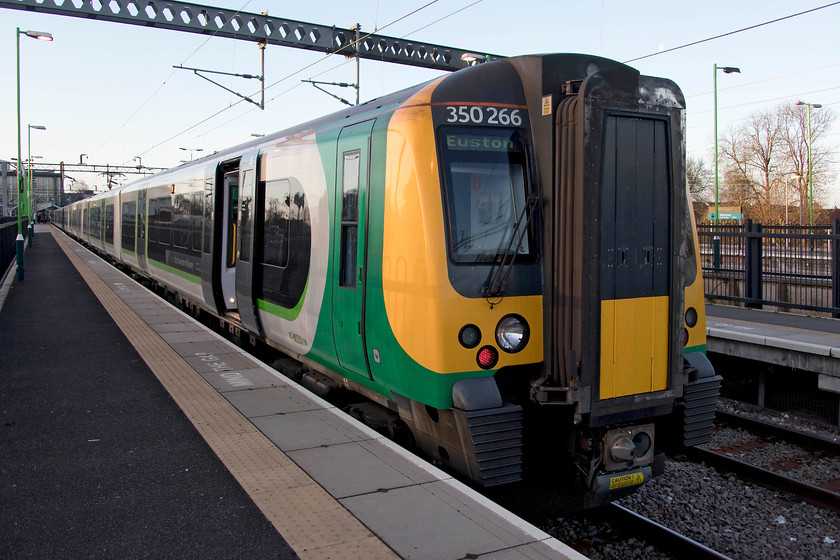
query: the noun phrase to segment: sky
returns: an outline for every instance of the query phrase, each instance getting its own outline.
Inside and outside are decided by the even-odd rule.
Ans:
[[[687,154],[714,163],[713,65],[740,67],[741,74],[718,73],[718,123],[721,136],[753,113],[798,99],[840,112],[840,2],[757,0],[605,0],[589,2],[518,0],[414,0],[390,3],[376,0],[297,2],[274,0],[208,0],[209,5],[346,28],[359,22],[362,31],[508,56],[552,52],[588,53],[627,62],[643,74],[673,79],[686,95]],[[181,65],[225,72],[260,74],[259,48],[250,42],[115,23],[0,8],[0,51],[6,72],[0,94],[0,160],[16,158],[15,28],[51,32],[53,43],[20,38],[23,159],[27,158],[27,124],[45,126],[47,130],[31,130],[31,153],[46,162],[77,162],[86,153],[86,163],[169,167],[252,139],[250,135],[274,132],[341,109],[342,104],[300,80],[354,82],[355,61],[287,47],[267,46],[265,59],[266,107],[264,111],[174,65]],[[362,102],[442,75],[440,71],[362,60],[360,81]],[[218,75],[215,79],[233,90],[252,96],[259,90],[257,81]],[[840,118],[826,138],[840,177]],[[78,178],[102,191],[106,182],[102,176],[79,174]],[[840,178],[831,187],[825,203],[840,206]],[[353,100],[353,89],[335,89],[337,95]],[[824,6],[810,13],[789,16]]]

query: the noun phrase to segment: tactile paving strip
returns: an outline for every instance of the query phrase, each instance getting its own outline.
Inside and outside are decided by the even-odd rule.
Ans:
[[[118,295],[91,267],[101,261],[85,261],[89,257],[84,249],[85,258],[81,257],[62,233],[50,229],[58,243],[127,338],[203,437],[255,503],[302,560],[339,559],[393,559],[399,557],[344,507],[315,482],[209,384]]]

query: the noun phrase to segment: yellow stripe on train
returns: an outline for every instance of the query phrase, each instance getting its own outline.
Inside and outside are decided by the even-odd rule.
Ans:
[[[665,296],[658,297],[611,300],[601,302],[601,364],[600,399],[606,399],[667,389],[668,353],[669,297]]]

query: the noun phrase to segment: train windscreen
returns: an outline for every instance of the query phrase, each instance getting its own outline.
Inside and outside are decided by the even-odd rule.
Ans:
[[[448,127],[441,130],[440,135],[445,201],[447,206],[449,247],[452,260],[457,263],[497,262],[508,249],[516,222],[521,218],[526,201],[527,168],[525,142],[518,130],[504,129],[481,129]],[[525,236],[518,249],[517,257],[531,256],[531,234]]]

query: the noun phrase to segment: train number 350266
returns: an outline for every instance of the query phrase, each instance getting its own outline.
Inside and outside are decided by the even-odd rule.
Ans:
[[[451,123],[492,124],[507,126],[510,125],[519,127],[522,123],[522,117],[520,113],[520,109],[474,106],[445,106],[449,114],[446,122]]]

